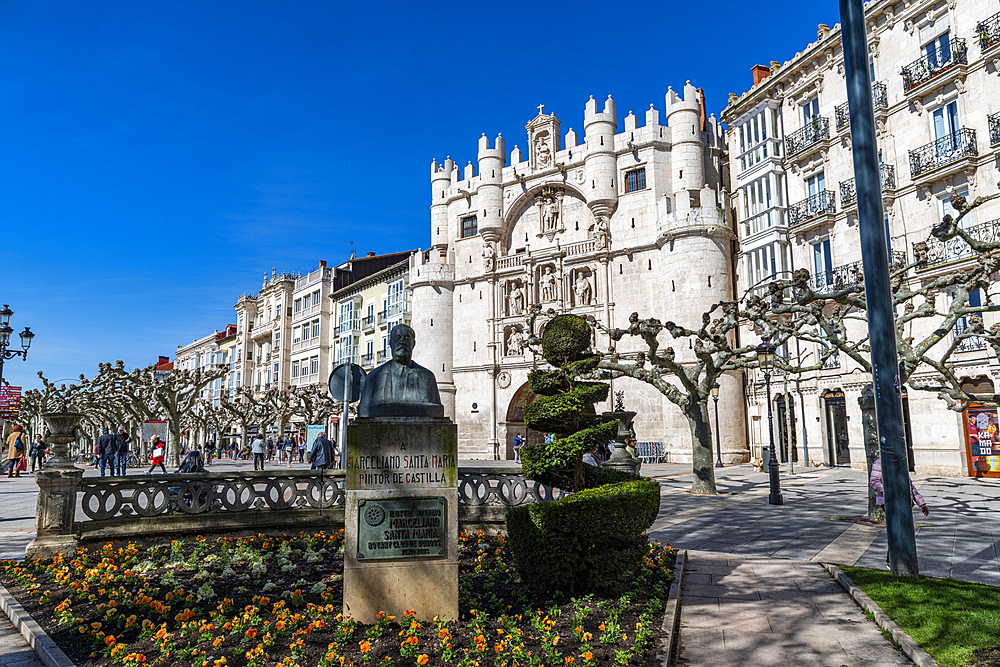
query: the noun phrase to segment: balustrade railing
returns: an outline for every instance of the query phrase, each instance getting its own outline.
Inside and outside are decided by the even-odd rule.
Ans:
[[[888,109],[888,102],[887,87],[885,83],[879,82],[872,82],[872,104],[874,110]],[[849,126],[850,122],[849,109],[849,103],[846,102],[835,107],[836,129],[839,131]]]
[[[970,333],[968,326],[957,325],[953,330],[953,334],[956,339],[960,339],[956,348],[956,352],[962,352],[983,350],[987,348],[988,344],[985,338],[978,336],[971,336],[964,338],[960,338]]]
[[[524,253],[501,257],[497,259],[497,266],[498,270],[503,270],[519,266],[523,263]]]
[[[369,330],[375,327],[375,315],[366,315],[362,321],[362,325],[365,330]]]
[[[927,267],[931,267],[965,259],[975,255],[975,251],[961,238],[956,236],[946,241],[941,241],[935,238],[931,238],[926,241],[927,247]],[[969,227],[965,230],[971,237],[979,241],[994,243],[1000,243],[1000,219],[998,219]]]
[[[818,115],[812,117],[805,126],[785,137],[785,148],[787,157],[791,157],[800,153],[820,142],[829,138],[829,119]]]
[[[857,201],[856,178],[852,178],[845,181],[841,181],[839,185],[841,199],[840,203],[842,210],[855,204]],[[895,171],[894,166],[882,163],[880,167],[881,190],[884,192],[894,190],[896,186]]]
[[[1000,113],[996,113],[988,116],[990,136],[990,143],[991,147],[1000,145]]]
[[[836,128],[838,131],[850,125],[849,112],[849,103],[846,102],[835,107]]]
[[[966,40],[962,39],[952,38],[950,40],[912,63],[902,68],[901,74],[904,81],[904,91],[908,92],[918,87],[924,83],[960,65],[967,64],[967,53]]]
[[[829,370],[836,369],[840,368],[840,350],[835,350],[825,359],[822,366],[824,370]]]
[[[805,199],[790,206],[788,212],[791,227],[804,223],[821,215],[836,212],[835,195],[833,191],[821,191]]]
[[[368,354],[362,355],[360,361],[360,365],[367,368],[374,366],[374,359],[375,355],[373,354]]]
[[[975,130],[968,128],[961,128],[956,132],[946,135],[931,143],[914,150],[909,151],[909,157],[911,177],[914,178],[967,157],[978,155]]]
[[[982,52],[998,44],[1000,44],[1000,12],[984,21],[977,23],[976,31]]]
[[[814,276],[814,288],[818,293],[827,294],[839,291],[853,285],[863,283],[863,262],[859,261],[835,267],[831,271],[821,272]],[[906,264],[906,254],[902,251],[892,251],[890,259],[890,272]]]

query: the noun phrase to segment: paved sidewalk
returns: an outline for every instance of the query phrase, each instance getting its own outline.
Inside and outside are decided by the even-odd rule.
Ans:
[[[815,666],[820,667],[887,667],[913,664],[883,636],[875,623],[866,619],[863,612],[818,563],[709,552],[688,551],[682,588],[678,665],[725,667]]]
[[[0,613],[0,667],[43,667],[43,663],[39,660],[25,639],[15,629],[5,614]]]
[[[719,496],[690,495],[691,473],[680,466],[643,466],[643,473],[658,479],[663,489],[660,514],[650,530],[650,535],[677,548],[884,568],[886,541],[884,527],[855,523],[867,513],[867,480],[864,471],[840,468],[797,468],[794,477],[781,473],[781,487],[785,504],[776,507],[767,503],[768,474],[754,473],[749,466],[730,466],[717,470]],[[931,512],[927,519],[914,512],[920,573],[931,576],[956,578],[1000,586],[1000,529],[994,520],[1000,513],[1000,480],[915,476],[914,483],[928,502]]]

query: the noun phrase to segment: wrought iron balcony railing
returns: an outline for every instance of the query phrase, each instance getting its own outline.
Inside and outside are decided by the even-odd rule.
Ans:
[[[985,51],[997,44],[1000,44],[1000,12],[977,24],[976,32],[979,39],[981,50]]]
[[[885,83],[875,81],[872,85],[872,102],[874,110],[887,109],[888,105],[887,87]],[[841,130],[850,125],[849,110],[849,103],[846,102],[835,107],[836,130]]]
[[[911,177],[914,178],[967,157],[978,155],[975,130],[968,128],[962,128],[953,133],[942,137],[936,141],[909,152],[909,157]]]
[[[368,354],[362,355],[360,361],[360,365],[366,368],[371,368],[374,364],[374,359],[375,355],[372,353]]]
[[[835,195],[834,191],[822,191],[789,207],[789,220],[792,227],[804,223],[821,215],[836,212]]]
[[[376,353],[376,363],[381,364],[387,361],[391,357],[391,353],[387,350],[383,350]]]
[[[369,330],[375,328],[375,315],[366,315],[362,321],[362,325],[365,330]]]
[[[990,135],[990,143],[991,147],[1000,145],[1000,112],[992,115],[988,116]]]
[[[975,253],[971,247],[960,237],[955,237],[945,242],[932,238],[927,240],[928,255],[927,268],[972,257]],[[992,243],[1000,243],[1000,219],[969,227],[966,232],[976,240]]]
[[[908,92],[915,89],[924,83],[958,66],[967,64],[967,53],[966,40],[953,38],[946,43],[903,68],[901,74],[904,80],[904,91]]]
[[[814,278],[814,289],[820,293],[827,294],[839,291],[849,286],[863,283],[863,262],[859,260],[848,264],[835,267],[830,271],[818,273]],[[906,264],[906,254],[902,251],[892,251],[890,259],[890,272]]]
[[[842,210],[857,203],[856,179],[852,178],[839,183],[841,200],[840,203]],[[896,186],[895,173],[894,166],[882,163],[880,166],[881,189],[883,192],[895,190]]]
[[[961,352],[983,350],[987,348],[987,342],[985,338],[977,336],[974,336],[960,340],[956,348],[956,352]],[[952,331],[956,339],[968,332],[968,326],[957,325]]]
[[[802,152],[814,145],[829,138],[829,120],[821,116],[813,116],[805,126],[785,137],[785,145],[786,155],[790,157]]]
[[[835,369],[840,368],[840,350],[835,350],[823,361],[823,369]]]

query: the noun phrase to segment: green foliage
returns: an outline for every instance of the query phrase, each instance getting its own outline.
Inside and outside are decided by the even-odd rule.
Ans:
[[[591,329],[584,319],[575,315],[561,315],[552,319],[546,326],[542,336],[543,357],[553,366],[562,367],[570,363],[582,360],[590,349]]]
[[[525,425],[532,430],[565,434],[574,432],[579,426],[579,416],[584,406],[577,395],[572,393],[564,393],[551,396],[542,396],[523,408]]]
[[[531,390],[536,394],[543,396],[550,396],[570,390],[569,383],[565,373],[561,369],[553,371],[541,370],[534,370],[529,373],[528,380]]]
[[[596,403],[607,400],[610,389],[608,384],[600,382],[577,382],[571,393],[579,397],[580,402],[588,406],[592,406]]]
[[[596,369],[601,359],[600,355],[594,354],[574,362],[567,364],[566,369],[571,375],[583,375]]]
[[[660,500],[660,485],[653,480],[633,478],[627,482],[583,490],[563,500],[511,508],[507,513],[507,527],[517,569],[529,584],[541,589],[573,594],[604,589],[628,572],[639,566],[648,550],[648,542],[643,532],[654,520],[659,510]]]
[[[524,447],[521,452],[522,466],[526,476],[543,484],[569,491],[577,491],[574,475],[577,465],[585,454],[600,445],[613,440],[618,428],[618,420],[611,420],[594,427],[582,430],[549,443],[542,443],[529,447]],[[589,469],[594,466],[584,466]]]

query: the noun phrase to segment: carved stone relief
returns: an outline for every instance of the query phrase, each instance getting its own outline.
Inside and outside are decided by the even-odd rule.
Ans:
[[[548,264],[539,268],[539,297],[541,303],[547,303],[559,300],[559,282],[553,265]]]
[[[574,269],[574,286],[575,306],[588,306],[592,305],[593,299],[593,286],[590,277],[593,273],[588,269]]]
[[[535,200],[539,213],[539,229],[537,235],[539,237],[545,236],[551,241],[557,233],[565,231],[565,226],[562,214],[562,206],[565,192],[562,188],[544,187]]]
[[[525,311],[525,294],[523,286],[520,280],[511,280],[506,283],[507,316],[521,316]]]
[[[597,215],[594,227],[594,237],[596,244],[596,248],[601,249],[606,249],[610,247],[611,241],[611,231],[608,217],[603,215]]]
[[[504,348],[505,356],[512,357],[519,357],[524,355],[525,337],[521,325],[511,325],[504,328]]]

